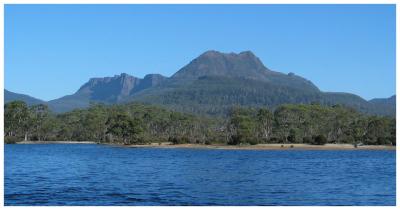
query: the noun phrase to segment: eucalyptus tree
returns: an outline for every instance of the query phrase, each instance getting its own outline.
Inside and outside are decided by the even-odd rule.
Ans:
[[[26,141],[28,137],[28,133],[30,129],[31,125],[30,118],[30,114],[29,109],[26,103],[22,101],[15,101],[5,104],[4,111],[4,115],[5,135],[8,136],[16,136],[14,137],[24,136],[24,140]]]
[[[268,142],[272,134],[273,122],[273,115],[269,110],[265,108],[261,108],[260,110],[259,108],[257,115],[258,133],[259,138],[261,138],[264,142]]]
[[[51,116],[52,117],[49,109],[47,105],[41,104],[37,104],[39,105],[34,105],[30,107],[30,111],[32,115],[32,121],[34,126],[33,131],[35,136],[39,141],[42,140],[46,140],[47,134],[51,131],[54,124],[50,123],[52,122]]]
[[[106,123],[107,127],[107,133],[117,138],[117,140],[122,140],[123,145],[124,144],[143,143],[140,138],[140,134],[144,131],[143,130],[138,119],[134,119],[130,118],[127,114],[123,113],[113,113],[108,119]]]

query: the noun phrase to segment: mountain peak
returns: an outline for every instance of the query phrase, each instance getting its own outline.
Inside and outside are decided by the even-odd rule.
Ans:
[[[196,79],[203,76],[220,76],[235,77],[252,78],[256,79],[265,78],[268,71],[269,71],[263,64],[259,58],[254,55],[251,51],[245,51],[238,53],[224,53],[214,50],[210,50],[205,52],[185,66],[172,76],[172,78],[185,78]]]
[[[254,53],[252,51],[248,50],[247,51],[243,51],[239,53],[239,55],[252,56],[256,57],[255,56]]]
[[[215,50],[209,50],[200,55],[201,56],[214,56],[222,54],[224,54],[220,52]]]
[[[129,77],[134,77],[126,73],[122,73],[119,75],[115,75],[115,77],[120,77],[124,78]]]
[[[222,56],[229,57],[252,57],[257,58],[253,52],[249,50],[240,52],[241,53],[230,52],[232,53],[224,53],[219,51],[213,50],[208,50],[199,56],[199,58],[204,57],[219,57],[217,56],[224,57]]]

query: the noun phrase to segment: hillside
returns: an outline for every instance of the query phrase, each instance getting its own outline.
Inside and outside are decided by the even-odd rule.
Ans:
[[[29,105],[41,104],[45,104],[46,102],[42,100],[36,98],[23,94],[16,93],[9,91],[5,89],[4,92],[4,102],[7,103],[9,102],[18,100],[23,101]]]
[[[249,51],[238,53],[223,53],[216,51],[207,51],[196,58],[168,78],[158,74],[149,74],[142,79],[123,73],[113,77],[93,78],[79,88],[76,93],[59,98],[48,102],[49,107],[55,112],[65,112],[77,108],[87,108],[91,102],[110,104],[125,103],[135,101],[159,105],[177,111],[207,115],[227,115],[232,106],[259,107],[266,107],[273,109],[282,104],[306,104],[317,103],[330,106],[340,104],[368,114],[373,114],[395,116],[395,97],[388,99],[376,99],[369,101],[350,93],[324,92],[319,90],[312,82],[293,73],[286,74],[271,70],[265,66],[259,58]]]
[[[379,111],[378,114],[383,115],[395,115],[396,113],[396,95],[394,95],[388,98],[379,98],[373,99],[369,101],[371,104],[373,110]]]
[[[226,54],[215,51],[209,51],[204,53],[182,68],[163,84],[159,86],[138,93],[129,97],[126,101],[140,101],[152,104],[160,104],[174,110],[192,113],[214,115],[227,114],[232,106],[266,107],[273,109],[282,104],[304,104],[317,103],[330,106],[340,104],[347,106],[368,114],[390,115],[394,115],[393,109],[383,109],[380,104],[372,104],[356,95],[347,93],[321,92],[312,82],[293,73],[285,74],[268,69],[254,54],[248,51],[237,54],[233,53]]]

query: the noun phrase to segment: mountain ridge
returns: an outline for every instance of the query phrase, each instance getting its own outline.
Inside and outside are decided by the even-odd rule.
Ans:
[[[183,67],[170,77],[166,77],[159,74],[149,74],[142,78],[138,78],[125,73],[111,77],[102,77],[92,78],[84,84],[73,94],[64,96],[47,102],[50,108],[58,112],[63,112],[78,108],[86,108],[91,102],[95,102],[107,104],[122,103],[133,101],[138,101],[152,104],[156,104],[180,111],[202,114],[216,115],[226,113],[230,107],[235,105],[257,107],[265,106],[272,109],[282,104],[289,103],[301,104],[318,103],[329,105],[341,104],[358,110],[365,113],[385,115],[395,115],[395,100],[388,103],[383,99],[379,99],[367,101],[361,97],[351,93],[323,92],[310,81],[293,73],[286,74],[271,70],[264,65],[261,60],[250,51],[244,51],[240,53],[223,53],[213,50],[203,53]]]
[[[17,93],[10,91],[6,89],[4,89],[4,102],[7,103],[15,100],[19,100],[23,101],[29,105],[44,104],[48,103],[47,102],[43,100],[24,94]]]
[[[135,77],[126,73],[122,73],[119,75],[115,75],[112,77],[102,77],[90,78],[89,81],[84,84],[73,94],[64,96],[57,99],[51,100],[48,103],[50,108],[59,112],[63,112],[71,110],[74,108],[84,108],[89,106],[90,102],[97,102],[107,104],[119,103],[126,97],[138,91],[160,84],[166,77],[159,74],[149,74],[142,78]]]

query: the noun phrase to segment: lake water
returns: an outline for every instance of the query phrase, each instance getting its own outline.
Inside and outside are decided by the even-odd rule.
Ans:
[[[396,186],[395,173],[395,151],[303,151],[299,150],[283,151],[218,150],[204,149],[168,149],[146,148],[128,148],[99,145],[65,144],[39,144],[37,145],[5,145],[5,205],[395,205]]]

